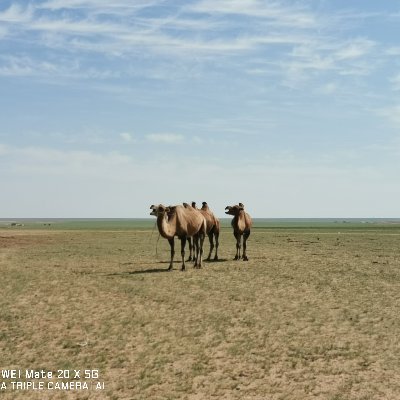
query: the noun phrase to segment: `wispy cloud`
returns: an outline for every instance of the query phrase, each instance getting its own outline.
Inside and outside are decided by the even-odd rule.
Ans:
[[[126,13],[126,9],[140,10],[141,9],[154,6],[154,5],[162,2],[164,0],[138,0],[134,2],[127,0],[115,0],[111,2],[107,0],[47,0],[37,7],[40,8],[53,10],[68,9],[75,9],[77,8],[101,10],[103,12],[115,9],[124,9]]]
[[[398,127],[400,127],[400,104],[396,104],[398,105],[389,106],[384,108],[382,108],[377,111],[378,115],[379,115],[385,118],[396,125]]]
[[[277,3],[266,5],[262,2],[253,0],[231,2],[227,1],[215,2],[201,1],[190,6],[172,7],[168,15],[146,17],[138,12],[143,9],[162,5],[164,1],[141,2],[117,1],[109,4],[105,1],[79,0],[52,0],[37,5],[24,8],[20,6],[12,6],[1,14],[0,18],[19,25],[18,32],[35,32],[40,34],[36,41],[37,44],[62,46],[69,51],[73,49],[85,51],[94,51],[114,55],[129,54],[143,48],[165,54],[183,55],[199,53],[203,54],[236,53],[250,50],[263,46],[300,43],[304,41],[299,35],[285,32],[274,32],[270,20],[268,31],[256,27],[244,35],[229,35],[235,24],[241,25],[240,20],[235,23],[229,20],[214,19],[212,15],[236,13],[253,18],[268,17],[280,24],[304,25],[304,21],[315,19],[306,12],[282,6]],[[57,40],[46,40],[46,35],[57,35]],[[121,10],[121,14],[115,17],[114,10]],[[208,10],[212,17],[203,14]],[[73,12],[79,9],[79,13]]]
[[[202,60],[207,63],[214,58],[243,56],[258,53],[269,59],[280,60],[270,63],[267,71],[281,74],[281,80],[294,88],[297,82],[305,81],[317,71],[329,71],[344,75],[366,75],[371,64],[363,61],[376,48],[376,43],[368,38],[342,39],[334,34],[334,26],[339,24],[337,15],[330,17],[302,4],[282,1],[267,2],[259,0],[223,0],[219,1],[201,0],[186,4],[172,4],[162,0],[132,2],[127,0],[108,2],[104,0],[49,0],[27,7],[12,5],[0,14],[0,18],[19,28],[13,30],[14,37],[29,41],[31,36],[35,35],[34,46],[63,52],[76,59],[94,52],[106,57],[105,63],[115,57],[127,59],[147,57],[151,54],[165,58],[177,65],[177,58],[184,58],[185,62],[192,63],[195,56],[197,64]],[[40,66],[15,61],[2,66],[2,75],[24,75],[50,68],[54,60],[47,60]],[[114,78],[128,73],[114,67],[113,74],[109,69],[103,73],[103,78]],[[69,67],[71,71],[70,76],[77,75],[73,63],[63,69],[58,65],[53,69],[64,76],[68,76],[65,70]],[[266,69],[247,67],[243,69],[253,76],[264,74]],[[87,75],[79,71],[81,77],[102,76],[101,72],[92,67]],[[152,74],[154,68],[135,68],[138,74]],[[171,74],[164,74],[163,79],[170,79]],[[146,9],[151,9],[153,13],[142,13]],[[232,66],[237,61],[232,58]],[[162,9],[162,13],[155,12]]]
[[[161,133],[157,134],[150,134],[146,135],[146,139],[151,142],[158,143],[175,144],[183,142],[184,138],[184,136],[179,134],[165,133]]]
[[[336,92],[338,87],[336,83],[331,82],[326,84],[325,84],[319,88],[319,91],[324,94],[328,95],[332,94]]]
[[[1,12],[0,13],[0,21],[7,23],[24,23],[32,20],[34,14],[34,10],[32,6],[28,6],[24,7],[20,5],[13,3],[10,7]]]
[[[392,85],[392,90],[397,91],[399,91],[400,89],[400,73],[397,74],[391,78],[390,77],[390,82]]]
[[[275,25],[287,26],[305,28],[315,27],[316,23],[315,16],[310,12],[299,7],[285,6],[278,2],[267,2],[259,0],[221,0],[217,1],[207,0],[203,0],[187,8],[193,12],[204,13],[212,15],[218,14],[227,15],[238,15],[272,20]]]
[[[129,157],[116,152],[96,153],[89,151],[82,150],[74,151],[68,151],[45,147],[38,147],[34,146],[26,147],[3,146],[2,151],[3,156],[12,160],[7,166],[3,165],[3,167],[15,173],[21,173],[30,172],[43,173],[47,175],[56,175],[68,173],[82,175],[106,175],[108,170],[125,166],[133,161]]]
[[[62,77],[76,79],[93,79],[100,80],[118,77],[120,73],[113,71],[104,69],[100,70],[93,67],[82,66],[78,61],[65,58],[60,58],[57,60],[52,60],[34,59],[28,56],[0,56],[0,76],[11,77],[36,77],[52,79]]]
[[[351,41],[342,44],[340,48],[334,53],[334,57],[338,60],[346,60],[359,58],[367,54],[372,50],[375,45],[376,47],[376,42],[374,41],[362,38],[358,39],[358,38]]]
[[[400,47],[395,47],[391,46],[386,49],[385,53],[390,56],[396,56],[396,57],[400,55]]]

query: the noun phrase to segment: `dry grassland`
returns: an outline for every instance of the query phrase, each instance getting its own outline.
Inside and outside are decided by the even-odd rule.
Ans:
[[[234,262],[235,246],[231,230],[226,228],[221,234],[220,262],[207,262],[202,270],[195,270],[189,264],[186,272],[181,272],[177,262],[173,271],[167,272],[169,254],[167,242],[160,238],[156,255],[157,234],[147,230],[111,231],[0,230],[1,307],[0,312],[0,368],[39,369],[54,371],[61,369],[98,369],[106,389],[99,391],[3,391],[0,396],[5,399],[121,399],[150,400],[181,399],[300,400],[304,399],[355,400],[400,399],[400,229],[373,229],[337,231],[254,229],[248,243],[249,262]]]

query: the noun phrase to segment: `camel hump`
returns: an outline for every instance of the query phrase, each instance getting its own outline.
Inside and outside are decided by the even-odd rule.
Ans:
[[[196,208],[196,202],[194,201],[192,201],[191,206],[194,208]]]
[[[202,209],[204,210],[208,210],[209,208],[207,202],[202,202]]]
[[[251,216],[247,213],[245,213],[246,223],[248,225],[249,229],[252,227],[252,220]]]
[[[193,207],[189,204],[185,202],[183,202],[183,206],[186,208],[190,208]]]

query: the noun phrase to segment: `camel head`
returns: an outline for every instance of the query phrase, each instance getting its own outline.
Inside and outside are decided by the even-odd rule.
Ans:
[[[151,211],[150,215],[156,216],[160,215],[164,215],[164,214],[169,212],[169,207],[166,207],[161,204],[160,204],[157,206],[154,205],[150,206]]]
[[[151,205],[150,208],[152,210],[150,214],[150,215],[155,216],[157,216],[157,209],[158,207],[154,205]]]
[[[169,219],[169,216],[170,218],[175,211],[176,207],[177,206],[170,206],[166,207],[161,204],[160,204],[157,206],[154,205],[150,206],[151,211],[150,215],[157,216],[155,217],[167,215]]]
[[[225,213],[229,215],[233,215],[234,216],[239,215],[240,211],[243,211],[244,209],[244,207],[242,203],[239,203],[239,205],[229,206],[228,206],[224,209],[226,210]]]

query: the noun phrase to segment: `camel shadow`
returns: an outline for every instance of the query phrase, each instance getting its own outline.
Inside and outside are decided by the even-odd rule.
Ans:
[[[149,268],[142,270],[137,270],[122,272],[117,272],[108,274],[105,276],[126,276],[135,275],[161,273],[166,273],[174,271],[182,271],[179,263],[171,270],[169,270],[168,267],[164,268]],[[209,260],[204,260],[204,263],[210,264],[223,262],[227,262],[229,260],[225,258],[220,259],[216,260],[213,259]],[[157,264],[169,264],[169,261],[158,261]],[[186,261],[186,268],[190,267],[189,265],[191,261]],[[131,265],[134,263],[128,262],[120,265]]]
[[[138,270],[123,272],[118,272],[107,274],[107,276],[126,276],[144,274],[149,274],[156,273],[171,272],[166,268],[167,269],[156,268],[150,269],[152,268],[143,270]]]
[[[130,271],[125,274],[132,275],[145,274],[160,273],[171,272],[171,270],[158,268],[153,268],[155,269],[150,269],[140,270]]]
[[[166,273],[174,271],[181,271],[181,267],[177,265],[173,269],[169,270],[168,268],[151,268],[143,270],[137,270],[120,273],[117,273],[109,274],[114,276],[117,275],[123,276],[132,275],[150,274],[157,273]],[[204,260],[205,263],[211,263],[209,264],[216,263],[225,262],[229,260],[225,259],[220,259],[218,260]],[[160,264],[169,264],[169,262],[161,261],[157,262]],[[186,269],[190,268],[189,265],[186,265]],[[190,263],[191,262],[186,262],[186,264]]]

